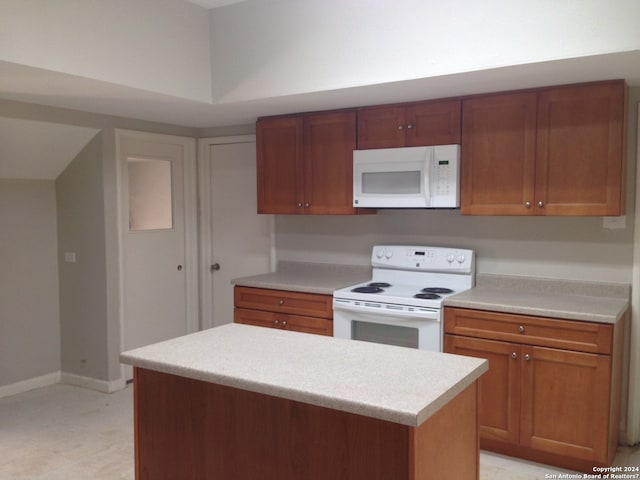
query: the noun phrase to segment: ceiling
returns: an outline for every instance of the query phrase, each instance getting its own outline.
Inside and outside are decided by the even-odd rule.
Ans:
[[[640,86],[640,51],[616,53],[467,72],[457,74],[299,94],[234,102],[216,103],[200,102],[88,78],[23,65],[0,60],[0,98],[101,114],[203,129],[213,127],[253,124],[259,116],[441,98],[498,91],[617,78],[625,78],[630,86]],[[0,178],[55,178],[66,165],[96,133],[96,129],[0,117]],[[186,0],[206,8],[215,8],[248,0]],[[35,158],[42,158],[41,165],[37,165]]]

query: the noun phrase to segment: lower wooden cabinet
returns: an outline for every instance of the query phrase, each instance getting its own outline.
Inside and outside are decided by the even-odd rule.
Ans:
[[[234,287],[234,322],[258,326],[283,329],[299,332],[333,336],[332,306],[332,296],[316,294],[246,287]]]
[[[489,359],[489,371],[480,379],[479,402],[480,442],[482,448],[563,467],[592,473],[592,466],[611,466],[617,445],[619,424],[622,336],[623,326],[533,317],[447,307],[445,311],[445,352]],[[595,347],[592,333],[598,331],[608,340]],[[487,326],[486,330],[469,327],[475,323]],[[556,343],[558,347],[540,346],[550,342]],[[582,344],[575,338],[590,339]],[[602,352],[580,351],[580,344],[584,350],[598,350]],[[510,341],[515,336],[520,342]],[[554,335],[554,323],[558,324]]]

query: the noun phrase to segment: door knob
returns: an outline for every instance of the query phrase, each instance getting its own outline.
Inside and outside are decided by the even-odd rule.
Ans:
[[[215,263],[210,266],[210,270],[213,274],[214,271],[219,271],[220,269],[221,268],[219,263]]]
[[[182,265],[178,265],[177,268],[178,271],[182,271],[183,267]]]

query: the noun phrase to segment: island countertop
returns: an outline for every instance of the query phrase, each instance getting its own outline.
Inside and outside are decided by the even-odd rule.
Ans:
[[[133,366],[264,394],[416,427],[421,424],[481,376],[488,368],[488,362],[481,359],[287,331],[237,324],[228,324],[122,353],[120,357],[121,362]]]

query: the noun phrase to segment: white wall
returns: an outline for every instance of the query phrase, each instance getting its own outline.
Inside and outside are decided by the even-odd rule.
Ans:
[[[288,260],[327,263],[369,265],[372,246],[378,243],[450,246],[475,249],[477,256],[477,271],[481,273],[509,274],[608,282],[631,283],[631,261],[633,253],[633,225],[621,230],[606,230],[602,228],[602,218],[583,218],[473,217],[461,216],[459,211],[386,211],[371,216],[347,217],[276,216],[276,250],[278,260]]]
[[[104,81],[204,102],[211,101],[211,89],[209,59],[209,26],[207,9],[181,0],[3,0],[0,4],[0,60]]]
[[[579,1],[557,0],[454,0],[442,2],[419,0],[323,0],[260,0],[233,5],[210,11],[213,100],[228,102],[337,89],[467,72],[492,68],[640,49],[640,37],[637,21],[640,16],[640,3],[636,0],[583,0]]]
[[[108,379],[108,337],[105,244],[104,202],[102,164],[102,137],[99,133],[85,147],[56,180],[56,188],[58,219],[58,240],[61,349],[61,364],[63,372],[90,378]],[[76,256],[76,263],[64,262],[65,252],[73,252]]]
[[[14,180],[0,179],[0,275],[0,387],[60,371],[60,346],[57,262],[56,219],[56,203],[54,182],[45,180]]]

